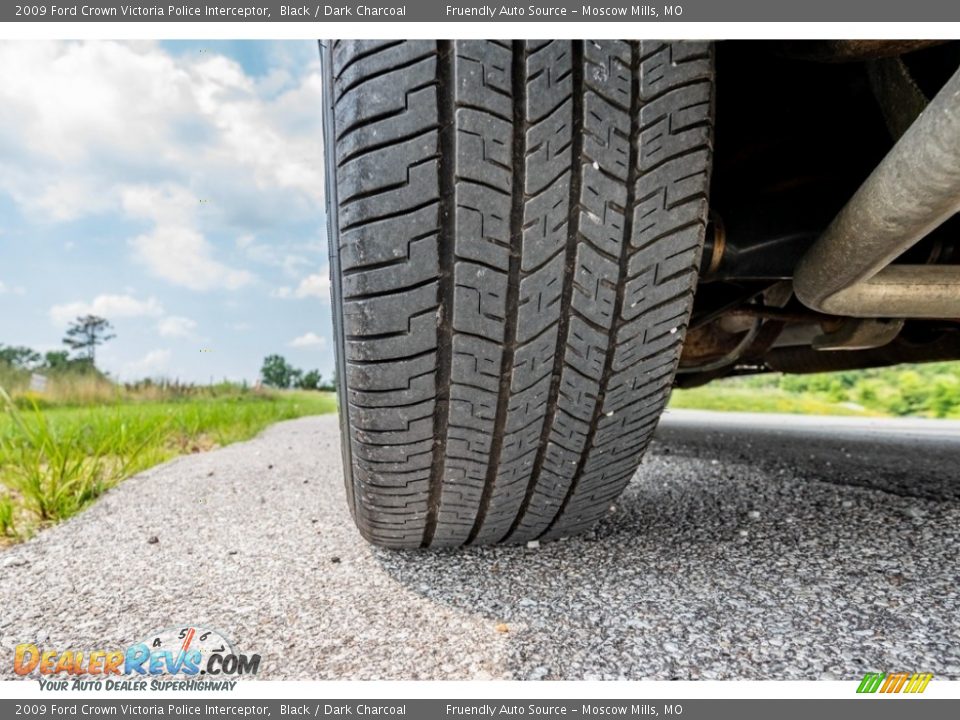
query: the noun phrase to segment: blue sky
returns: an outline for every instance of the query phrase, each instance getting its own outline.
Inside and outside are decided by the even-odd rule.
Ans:
[[[25,345],[44,351],[59,348],[68,321],[88,311],[109,318],[118,336],[99,351],[97,365],[121,380],[162,377],[193,381],[256,379],[263,357],[278,352],[303,369],[317,368],[328,378],[333,370],[323,188],[320,75],[316,43],[303,41],[0,42],[0,67],[22,69],[0,75],[0,344]]]

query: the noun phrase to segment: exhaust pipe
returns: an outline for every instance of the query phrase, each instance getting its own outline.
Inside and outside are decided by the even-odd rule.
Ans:
[[[870,175],[798,264],[793,279],[795,294],[807,307],[829,314],[861,318],[960,318],[960,266],[890,265],[892,261],[960,210],[960,70],[957,71]]]

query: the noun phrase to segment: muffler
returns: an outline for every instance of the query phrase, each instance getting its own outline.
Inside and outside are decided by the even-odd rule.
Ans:
[[[960,266],[890,265],[892,261],[960,210],[960,73],[959,69],[918,117],[799,262],[793,280],[796,296],[807,306],[822,313],[861,318],[960,318]]]

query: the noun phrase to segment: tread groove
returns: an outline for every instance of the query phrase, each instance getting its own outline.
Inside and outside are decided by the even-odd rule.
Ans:
[[[475,521],[464,544],[472,544],[483,526],[494,490],[501,461],[509,402],[511,395],[514,373],[514,359],[518,341],[517,332],[517,313],[511,311],[518,303],[519,294],[525,191],[526,125],[525,111],[527,98],[526,89],[526,61],[525,42],[515,40],[512,44],[512,58],[511,79],[514,111],[512,144],[513,170],[511,194],[510,233],[510,248],[506,303],[507,315],[504,327],[504,349],[502,354],[496,414],[485,483]]]
[[[421,546],[429,547],[436,531],[445,467],[444,455],[449,419],[450,384],[452,371],[453,299],[453,239],[456,228],[455,175],[456,171],[455,80],[453,68],[454,44],[451,40],[438,43],[438,105],[440,132],[440,166],[441,228],[438,240],[440,282],[441,316],[438,329],[436,384],[433,437],[434,446],[427,504],[427,513]]]

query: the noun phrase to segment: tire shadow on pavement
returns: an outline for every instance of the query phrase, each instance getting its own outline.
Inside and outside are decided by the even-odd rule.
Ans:
[[[383,570],[404,587],[431,600],[484,618],[504,639],[511,678],[687,679],[856,679],[867,671],[899,667],[933,672],[939,677],[960,677],[960,602],[955,561],[960,549],[960,508],[954,500],[937,501],[832,481],[810,467],[778,467],[721,454],[671,433],[655,444],[634,480],[604,520],[589,534],[529,547],[502,547],[430,552],[373,551]]]

